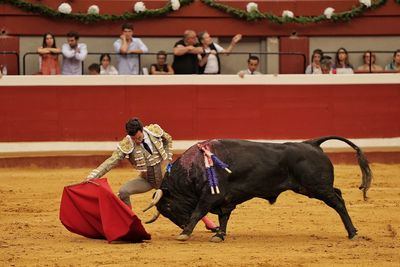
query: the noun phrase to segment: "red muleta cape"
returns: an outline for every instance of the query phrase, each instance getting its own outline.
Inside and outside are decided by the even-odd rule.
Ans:
[[[151,239],[151,235],[146,232],[140,220],[127,205],[118,198],[112,191],[107,181],[106,177],[88,182],[64,187],[63,193],[60,206],[60,219],[63,225],[71,232],[90,238],[102,239],[105,238],[110,242],[117,240],[135,242],[139,242]]]

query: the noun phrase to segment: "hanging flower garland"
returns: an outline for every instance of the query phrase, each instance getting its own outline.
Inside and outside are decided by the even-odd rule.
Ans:
[[[180,1],[178,0],[171,0],[171,5],[173,10],[175,11],[179,9],[180,7]]]
[[[134,6],[134,11],[137,13],[145,12],[146,10],[145,4],[142,2],[136,2]]]
[[[169,0],[164,7],[156,9],[146,9],[144,2],[136,2],[133,8],[132,12],[126,12],[120,15],[100,14],[99,6],[93,5],[89,7],[87,13],[73,13],[71,5],[67,3],[62,3],[57,10],[52,9],[47,6],[40,4],[36,4],[22,0],[0,0],[0,4],[9,4],[25,11],[41,15],[52,18],[58,18],[69,19],[88,24],[103,21],[118,21],[140,19],[153,17],[164,16],[173,11],[177,10],[182,6],[191,4],[195,0]],[[277,24],[292,23],[306,24],[309,23],[317,23],[323,21],[328,21],[341,22],[348,21],[355,17],[359,16],[369,9],[375,9],[385,4],[387,0],[359,0],[360,4],[348,11],[338,13],[334,13],[334,9],[330,7],[326,8],[320,16],[295,16],[292,11],[288,10],[283,11],[282,16],[278,16],[267,12],[263,13],[259,11],[257,3],[249,2],[246,7],[246,11],[241,9],[231,7],[224,4],[218,3],[214,0],[200,0],[205,4],[238,18],[249,21],[265,20],[265,19]],[[395,0],[396,3],[400,4],[400,0]]]
[[[67,3],[61,3],[57,10],[51,9],[50,7],[40,4],[36,4],[21,0],[0,0],[0,4],[9,4],[27,12],[29,12],[52,18],[60,18],[73,20],[87,24],[102,21],[118,21],[140,19],[154,17],[164,16],[173,11],[177,10],[181,7],[191,3],[195,0],[173,0],[167,1],[167,3],[164,7],[156,9],[146,9],[146,8],[143,2],[137,2],[132,8],[132,12],[126,12],[120,15],[100,14],[99,6],[93,5],[89,7],[87,13],[73,13],[71,5]]]
[[[335,9],[331,8],[333,7],[329,7],[324,10],[324,14],[327,19],[331,19],[331,18],[334,13]]]
[[[99,7],[97,5],[93,5],[89,7],[87,13],[90,14],[99,14],[100,12]]]
[[[284,10],[281,17],[267,12],[263,13],[258,10],[257,4],[250,2],[246,7],[246,11],[241,9],[231,7],[224,4],[218,3],[214,0],[201,0],[202,2],[211,7],[217,9],[234,17],[248,21],[267,20],[273,23],[279,24],[290,23],[300,23],[298,24],[316,23],[324,21],[328,21],[341,22],[348,21],[355,17],[359,16],[369,9],[375,9],[385,4],[387,0],[359,0],[360,5],[352,8],[351,10],[338,13],[334,13],[334,9],[330,7],[325,9],[324,13],[318,16],[294,16],[293,12],[289,10]],[[396,0],[399,4],[400,0]]]

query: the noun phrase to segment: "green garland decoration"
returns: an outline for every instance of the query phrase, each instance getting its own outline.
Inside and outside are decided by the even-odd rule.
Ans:
[[[394,1],[398,4],[400,4],[400,0],[396,0]]]
[[[218,3],[214,0],[200,0],[205,4],[237,18],[249,21],[267,20],[273,23],[279,24],[292,23],[306,24],[311,23],[316,23],[326,21],[342,22],[349,21],[355,17],[361,16],[364,12],[370,9],[375,9],[385,4],[388,0],[372,0],[372,6],[369,8],[362,4],[358,6],[354,7],[350,10],[339,13],[334,13],[330,19],[326,18],[326,16],[322,14],[318,16],[297,16],[292,18],[288,17],[283,17],[272,14],[268,12],[263,13],[259,11],[246,12],[245,10],[234,8],[224,4]],[[142,19],[147,18],[164,16],[173,11],[171,4],[169,1],[163,8],[147,10],[139,13],[131,12],[126,12],[120,15],[76,13],[65,14],[41,4],[36,4],[21,0],[0,0],[0,4],[9,4],[27,12],[33,13],[52,18],[68,19],[87,24],[103,21],[118,21]],[[195,0],[180,0],[181,7],[190,4]],[[396,3],[400,4],[400,0],[395,0]]]
[[[256,11],[248,12],[242,9],[234,8],[224,4],[218,3],[214,0],[201,0],[202,2],[211,7],[219,10],[232,16],[237,18],[242,19],[249,21],[256,21],[265,19],[273,23],[279,24],[290,23],[296,23],[300,24],[315,23],[326,21],[342,22],[349,21],[353,18],[361,15],[369,9],[375,9],[385,4],[387,0],[372,0],[371,7],[369,8],[362,4],[356,7],[354,7],[350,10],[339,13],[334,13],[330,19],[326,18],[324,14],[317,16],[299,16],[291,18],[278,16],[267,12],[263,13],[257,10]],[[400,0],[395,0],[399,2]]]
[[[147,10],[139,13],[131,12],[126,12],[120,15],[100,14],[75,13],[65,14],[41,4],[36,4],[21,0],[0,0],[0,4],[8,4],[16,7],[27,12],[33,13],[52,18],[61,19],[68,19],[76,21],[87,24],[94,23],[102,21],[116,21],[133,20],[147,18],[164,16],[173,11],[170,0],[163,8]],[[195,0],[180,0],[181,7],[190,4]]]

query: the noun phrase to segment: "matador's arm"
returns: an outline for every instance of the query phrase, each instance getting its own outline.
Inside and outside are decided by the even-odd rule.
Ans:
[[[122,160],[125,158],[125,154],[120,150],[118,149],[114,151],[112,155],[101,164],[88,175],[86,179],[100,178],[114,167]]]

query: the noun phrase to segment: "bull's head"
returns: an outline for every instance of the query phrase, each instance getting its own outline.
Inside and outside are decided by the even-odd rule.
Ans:
[[[161,189],[158,189],[154,195],[152,202],[146,210],[154,206],[157,206],[158,213],[148,222],[154,222],[160,213],[169,219],[179,227],[184,228],[189,222],[191,216],[199,201],[200,191],[205,181],[198,177],[203,177],[204,159],[202,154],[196,146],[193,146],[183,153],[181,157],[174,162],[169,172],[166,173],[161,185]]]
[[[189,221],[191,214],[191,210],[188,209],[184,202],[184,200],[173,197],[168,190],[164,189],[158,189],[154,195],[151,203],[144,211],[148,211],[151,207],[156,206],[158,211],[156,213],[153,218],[145,223],[151,223],[157,220],[160,214],[161,214],[169,219],[179,227],[184,228]]]
[[[173,175],[166,174],[163,181],[161,188],[157,190],[153,196],[153,200],[150,204],[144,211],[148,210],[152,207],[156,206],[158,211],[152,219],[145,223],[152,223],[159,217],[160,213],[169,219],[179,227],[184,228],[188,223],[190,219],[192,213],[197,203],[198,199],[194,196],[193,192],[188,192],[188,188],[176,181],[182,180],[180,179],[174,179]]]

